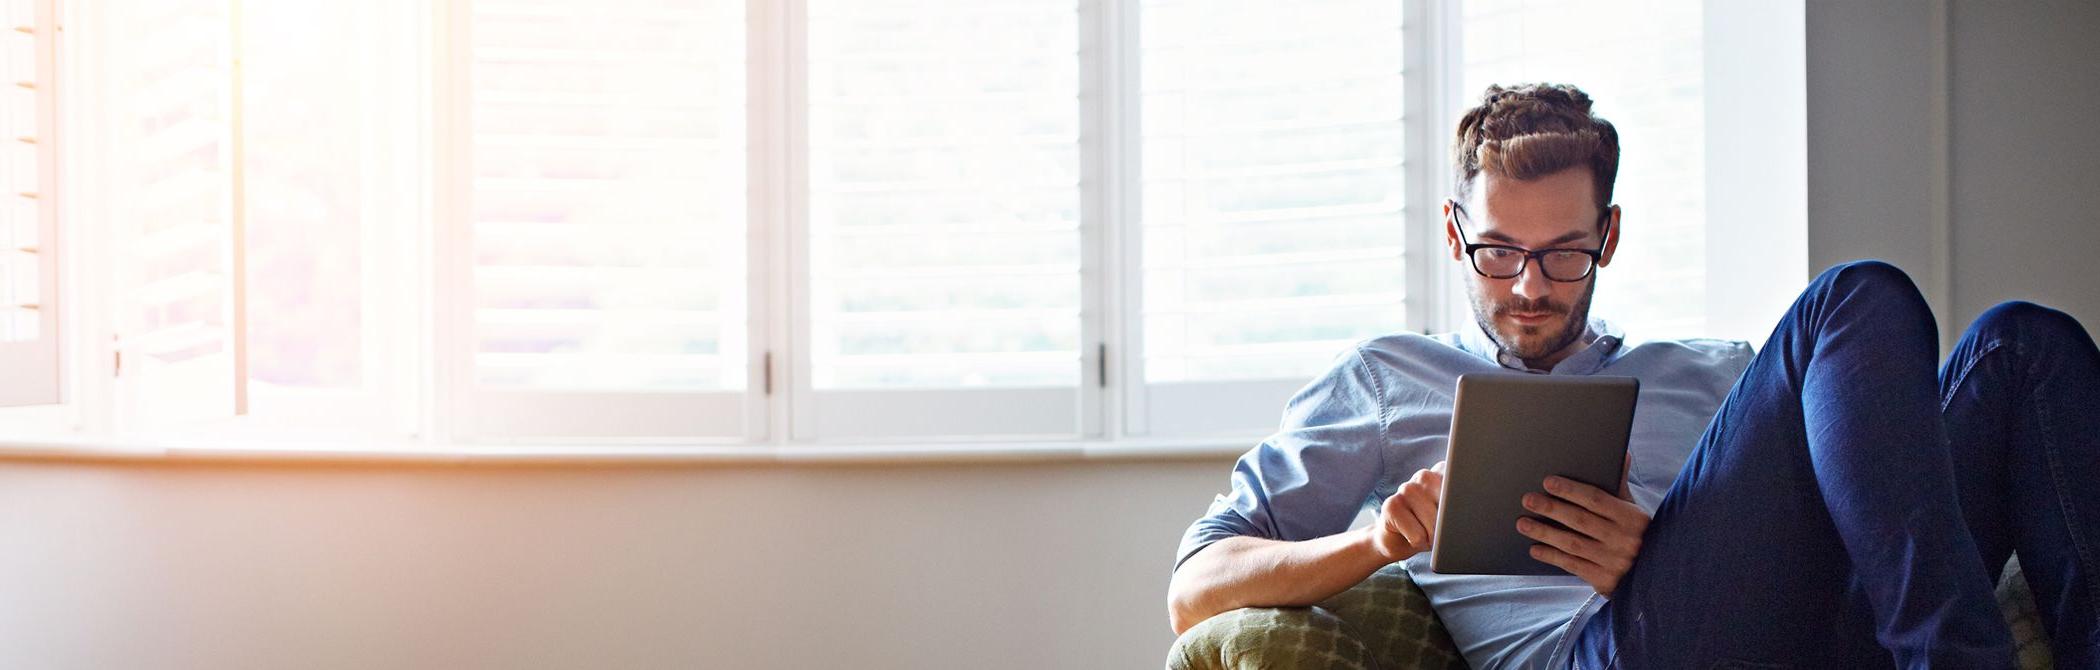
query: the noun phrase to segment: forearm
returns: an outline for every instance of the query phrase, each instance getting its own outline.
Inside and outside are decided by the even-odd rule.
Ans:
[[[1174,573],[1169,590],[1170,622],[1177,635],[1211,616],[1238,608],[1312,605],[1352,587],[1389,563],[1374,547],[1369,534],[1359,529],[1305,541],[1289,542],[1242,536],[1221,540],[1194,554]]]

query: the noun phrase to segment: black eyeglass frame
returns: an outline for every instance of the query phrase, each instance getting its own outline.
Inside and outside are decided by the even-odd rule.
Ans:
[[[1468,242],[1460,217],[1469,217],[1462,205],[1454,199],[1446,199],[1453,211],[1452,220],[1459,233],[1461,243],[1469,264],[1479,275],[1494,279],[1511,279],[1521,276],[1526,268],[1536,260],[1539,264],[1541,274],[1551,281],[1566,283],[1579,282],[1594,274],[1599,265],[1605,245],[1609,243],[1611,214],[1617,205],[1607,206],[1600,214],[1598,224],[1603,234],[1598,248],[1594,249],[1560,247],[1534,250],[1510,245],[1474,243]],[[1580,276],[1565,279],[1554,276],[1543,262],[1545,253],[1575,252],[1589,256],[1590,260],[1586,270]],[[1480,267],[1476,251],[1482,249],[1500,249],[1515,252],[1523,256],[1514,272],[1500,276],[1486,272]]]

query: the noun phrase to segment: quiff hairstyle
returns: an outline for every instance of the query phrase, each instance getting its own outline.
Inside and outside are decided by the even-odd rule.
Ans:
[[[1460,121],[1451,149],[1455,194],[1461,202],[1466,201],[1477,177],[1484,172],[1518,180],[1528,180],[1551,175],[1572,167],[1587,166],[1592,172],[1597,209],[1604,213],[1611,203],[1620,151],[1618,136],[1612,124],[1591,113],[1592,101],[1581,89],[1570,85],[1541,83],[1510,86],[1491,85],[1483,92],[1480,105],[1468,110]]]

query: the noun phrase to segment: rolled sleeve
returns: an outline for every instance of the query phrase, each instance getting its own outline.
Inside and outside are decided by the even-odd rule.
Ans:
[[[1240,457],[1232,473],[1230,492],[1215,498],[1205,515],[1188,528],[1177,551],[1176,569],[1196,552],[1219,540],[1242,535],[1295,542],[1343,532],[1385,479],[1385,449],[1388,444],[1385,393],[1358,347],[1339,357],[1326,373],[1296,393],[1286,407],[1280,430]]]

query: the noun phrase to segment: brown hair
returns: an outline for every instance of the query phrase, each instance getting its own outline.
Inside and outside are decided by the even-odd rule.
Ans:
[[[1620,153],[1617,132],[1610,122],[1591,114],[1592,102],[1587,94],[1572,85],[1539,83],[1508,87],[1492,84],[1483,92],[1480,104],[1466,112],[1459,123],[1451,151],[1456,196],[1463,202],[1469,195],[1474,179],[1483,171],[1519,180],[1535,179],[1577,166],[1589,166],[1594,177],[1596,202],[1601,213],[1611,202]]]

